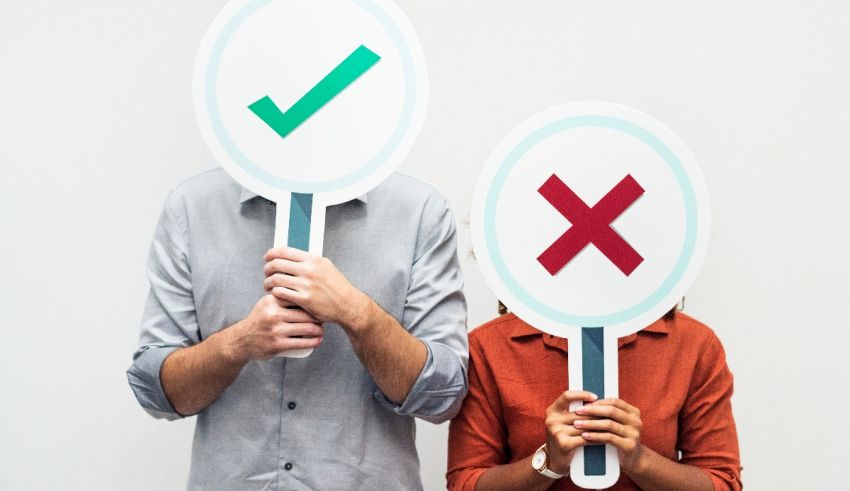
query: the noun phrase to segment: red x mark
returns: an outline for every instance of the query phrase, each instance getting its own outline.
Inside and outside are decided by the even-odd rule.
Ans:
[[[589,244],[593,244],[628,277],[644,259],[609,225],[641,196],[645,191],[630,174],[625,177],[595,205],[591,208],[554,174],[537,190],[541,195],[571,222],[572,226],[558,239],[538,257],[538,260],[553,277]]]

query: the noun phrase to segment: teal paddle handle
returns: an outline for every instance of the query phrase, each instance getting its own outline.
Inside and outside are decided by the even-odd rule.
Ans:
[[[290,206],[289,223],[287,241],[288,246],[305,251],[309,251],[310,239],[311,222],[313,203],[313,194],[291,193]]]
[[[605,390],[604,381],[605,377],[604,368],[604,344],[603,327],[583,327],[582,332],[582,375],[583,390],[594,393],[601,399],[605,397]],[[605,445],[589,445],[584,447],[584,471],[586,476],[604,476],[606,471],[606,454]]]
[[[287,246],[305,251],[310,251],[310,241],[314,198],[313,194],[291,193],[289,199],[289,211],[288,222],[281,223],[284,217],[280,216],[275,219],[279,227],[285,223],[287,227],[287,232],[285,238]],[[311,355],[313,348],[291,350],[282,352],[277,356],[288,358],[302,358]],[[279,240],[283,242],[284,237],[280,235]],[[276,230],[276,242],[278,242],[278,234]],[[283,211],[279,206],[278,213]],[[276,247],[280,244],[275,243]]]

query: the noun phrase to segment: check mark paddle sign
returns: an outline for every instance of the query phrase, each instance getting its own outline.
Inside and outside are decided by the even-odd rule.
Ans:
[[[280,110],[273,100],[267,95],[250,104],[247,108],[253,113],[282,139],[287,138],[294,131],[363,75],[382,58],[364,45],[360,45],[317,83],[285,112]],[[324,229],[325,207],[320,205],[314,206],[314,195],[310,193],[299,193],[291,192],[288,200],[278,200],[276,208],[276,228],[274,246],[284,245],[322,255],[322,233]],[[279,356],[299,358],[309,355],[312,349],[286,351]]]

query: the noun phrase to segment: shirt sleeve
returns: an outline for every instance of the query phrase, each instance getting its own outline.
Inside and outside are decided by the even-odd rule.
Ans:
[[[480,477],[490,468],[507,463],[507,434],[500,400],[493,375],[485,359],[473,340],[471,344],[471,355],[469,371],[469,393],[464,401],[459,414],[450,422],[448,451],[447,486],[450,491],[473,491]]]
[[[128,381],[140,405],[152,416],[172,420],[182,417],[173,408],[165,393],[160,380],[160,370],[165,358],[178,348],[190,346],[199,342],[199,332],[192,290],[191,275],[189,263],[188,234],[185,217],[181,212],[179,200],[172,194],[168,198],[160,216],[149,253],[146,270],[150,287],[142,319],[139,346],[133,356],[133,361],[127,372]]]
[[[457,413],[467,390],[466,368],[468,356],[465,298],[463,292],[463,281],[457,255],[455,220],[444,198],[432,195],[426,202],[421,219],[405,306],[401,324],[412,334],[427,345],[428,353],[426,363],[404,401],[396,405],[376,389],[375,397],[383,404],[399,414],[414,416],[436,424],[446,421]]]
[[[712,333],[698,360],[687,398],[680,414],[680,432],[678,445],[682,454],[681,463],[699,467],[708,473],[716,490],[732,490],[737,491],[743,489],[740,477],[741,468],[737,434],[731,406],[731,398],[733,391],[733,377],[726,363],[725,354],[719,339]]]

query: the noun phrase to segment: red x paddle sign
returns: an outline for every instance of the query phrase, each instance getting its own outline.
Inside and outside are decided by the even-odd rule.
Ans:
[[[561,270],[589,244],[593,244],[628,277],[644,259],[611,227],[611,223],[639,198],[645,191],[631,175],[627,175],[594,206],[590,207],[558,177],[553,174],[537,191],[566,218],[571,222],[572,226],[538,257],[538,261],[553,276]]]

